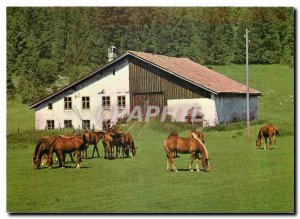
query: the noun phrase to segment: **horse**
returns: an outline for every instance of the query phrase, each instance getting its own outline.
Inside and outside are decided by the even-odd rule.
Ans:
[[[199,171],[199,163],[200,155],[201,153],[202,161],[202,165],[205,171],[208,172],[209,170],[209,161],[207,149],[200,139],[197,137],[195,133],[191,133],[193,138],[184,138],[180,137],[176,134],[171,133],[165,140],[164,142],[164,146],[163,147],[166,153],[167,157],[167,171],[171,170],[170,169],[170,165],[172,165],[173,172],[177,172],[177,170],[173,160],[175,152],[178,151],[178,153],[185,154],[190,154],[190,159],[189,170],[193,172],[192,166],[193,160],[196,159],[196,170]]]
[[[95,132],[96,131],[92,132],[90,130],[89,132],[85,132],[82,134],[82,138],[86,147],[85,147],[83,154],[83,159],[84,157],[84,153],[85,151],[85,158],[87,158],[87,149],[89,145],[94,145],[92,156],[93,157],[94,157],[94,153],[96,150],[98,157],[100,157],[97,145],[100,139],[102,139],[104,132],[99,131]]]
[[[102,138],[102,141],[104,149],[104,157],[107,158],[111,159],[113,158],[113,154],[114,152],[113,147],[116,147],[116,157],[118,158],[119,153],[122,146],[121,138],[122,134],[123,133],[115,133],[108,131],[109,132],[105,132]]]
[[[137,148],[135,147],[133,138],[128,132],[124,132],[126,133],[123,133],[121,138],[122,148],[122,156],[124,159],[124,152],[128,158],[129,156],[129,151],[131,152],[131,156],[132,158],[136,156],[136,150]]]
[[[193,130],[195,131],[190,131],[188,134],[188,138],[193,138],[192,132],[193,133],[197,136],[197,138],[201,140],[204,145],[205,143],[205,138],[204,134],[200,131]]]
[[[48,157],[50,148],[50,146],[55,139],[55,137],[51,136],[44,136],[39,139],[36,145],[34,153],[32,155],[32,162],[35,170],[40,168],[42,156],[45,155]]]
[[[263,139],[264,145],[264,149],[270,149],[269,147],[271,146],[272,142],[272,137],[273,135],[274,144],[276,149],[276,134],[277,136],[279,132],[278,132],[277,128],[271,125],[268,125],[266,126],[261,127],[258,133],[256,141],[256,148],[259,149],[261,145],[261,139]],[[269,146],[267,146],[267,138],[269,138]]]
[[[53,158],[52,160],[53,154],[54,152],[58,154],[58,156],[61,161],[62,168],[66,167],[65,166],[65,153],[71,153],[75,151],[76,151],[78,157],[77,162],[76,169],[80,169],[81,153],[80,151],[84,149],[85,145],[81,137],[77,136],[68,136],[70,137],[64,136],[58,136],[52,143],[50,146],[50,151],[48,159],[48,168],[52,168],[53,162]]]

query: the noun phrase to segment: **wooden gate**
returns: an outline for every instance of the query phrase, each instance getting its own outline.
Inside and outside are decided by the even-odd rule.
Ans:
[[[160,113],[162,113],[165,102],[163,93],[162,92],[156,93],[133,93],[131,96],[131,112],[135,106],[140,106],[141,108],[142,115],[145,116],[147,109],[148,106],[158,106],[160,109]]]

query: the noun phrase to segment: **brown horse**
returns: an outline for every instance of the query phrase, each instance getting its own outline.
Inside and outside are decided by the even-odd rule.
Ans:
[[[133,138],[128,132],[124,132],[126,133],[123,133],[121,138],[122,148],[122,156],[124,159],[124,152],[128,158],[129,155],[129,151],[130,151],[131,155],[132,158],[136,156],[136,150],[137,148],[135,147]]]
[[[95,132],[88,131],[90,132],[85,132],[82,134],[82,138],[86,147],[85,147],[83,154],[83,159],[84,157],[84,153],[85,151],[85,158],[87,158],[87,150],[89,146],[90,145],[94,145],[92,156],[93,157],[94,157],[94,153],[96,150],[98,157],[100,157],[97,145],[98,145],[99,140],[103,138],[104,132],[99,131]]]
[[[48,167],[52,169],[53,162],[53,158],[52,160],[53,154],[54,152],[58,154],[60,161],[61,159],[62,168],[66,167],[65,166],[65,153],[71,153],[75,151],[76,151],[78,157],[77,162],[76,169],[79,169],[80,167],[81,155],[80,151],[84,149],[85,148],[85,144],[83,142],[82,138],[78,136],[69,136],[71,137],[63,136],[58,136],[53,142],[50,146],[50,151],[48,159]]]
[[[50,145],[52,144],[55,139],[55,137],[49,136],[45,136],[41,138],[40,138],[37,143],[35,149],[34,153],[32,155],[32,162],[34,166],[34,169],[36,169],[40,168],[42,156],[45,155],[48,157],[50,149]]]
[[[193,171],[192,166],[193,160],[196,159],[196,170],[199,171],[199,163],[200,155],[201,153],[202,161],[202,165],[207,173],[209,170],[209,160],[207,150],[205,146],[201,141],[194,133],[192,134],[193,138],[184,138],[180,137],[176,134],[171,133],[164,142],[164,149],[166,153],[167,157],[167,168],[168,172],[170,169],[170,165],[172,165],[173,171],[177,172],[177,170],[173,160],[175,151],[178,151],[178,153],[185,154],[189,153],[190,155],[190,162],[189,167],[190,171]]]
[[[203,144],[204,143],[205,145],[205,138],[204,134],[200,131],[199,131],[193,130],[195,131],[190,131],[188,135],[188,138],[193,138],[193,134],[192,136],[193,132],[197,137],[197,138],[201,140]]]
[[[263,139],[264,145],[264,149],[271,149],[268,147],[270,147],[272,143],[272,137],[273,135],[274,144],[276,149],[276,135],[278,135],[278,131],[277,128],[271,125],[269,125],[261,127],[258,133],[258,135],[256,141],[256,147],[257,149],[260,148],[261,144],[261,139]],[[269,138],[269,146],[267,144],[267,138]]]
[[[108,131],[109,132],[105,132],[102,138],[103,148],[104,146],[104,152],[105,156],[103,157],[111,159],[113,158],[114,148],[115,146],[116,148],[116,158],[118,158],[120,151],[121,146],[122,148],[121,136],[122,138],[122,133],[116,133]]]

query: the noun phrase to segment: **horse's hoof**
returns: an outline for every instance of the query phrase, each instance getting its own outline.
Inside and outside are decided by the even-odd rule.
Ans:
[[[174,172],[178,172],[177,168],[176,170],[175,168]]]
[[[198,169],[195,171],[200,172],[200,170]]]
[[[195,170],[191,169],[190,168],[190,172],[193,172]]]

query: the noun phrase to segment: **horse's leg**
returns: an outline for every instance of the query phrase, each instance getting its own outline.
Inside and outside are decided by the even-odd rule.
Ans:
[[[170,171],[170,161],[168,153],[167,156],[167,171]]]
[[[177,171],[174,161],[174,153],[170,153],[169,156],[170,156],[169,160],[170,158],[170,162],[172,166],[172,168],[174,172],[178,172]]]
[[[272,148],[271,147],[272,141],[272,135],[269,135],[269,145],[268,149]]]
[[[54,152],[56,153],[56,157],[58,161],[59,165],[59,167],[62,167],[61,159],[60,158],[58,152]]]
[[[77,152],[77,158],[78,156],[77,162],[76,169],[80,169],[81,153],[80,150],[75,151]]]
[[[58,156],[61,163],[61,168],[65,168],[65,163],[64,156],[65,156],[63,152],[59,151],[58,152]]]
[[[96,150],[98,158],[100,158],[100,157],[97,144],[99,143],[95,143],[94,148]]]
[[[264,150],[266,150],[266,141],[267,141],[265,137],[264,137],[262,133],[261,137],[262,135],[262,139],[264,143]]]
[[[200,170],[199,164],[199,160],[200,158],[199,153],[196,153],[195,158],[196,156],[196,169],[198,173]]]
[[[70,152],[69,155],[72,162],[73,163],[75,163],[74,158],[72,154],[72,152]]]
[[[189,170],[192,172],[193,172],[193,170],[192,166],[195,155],[195,153],[191,153],[190,158]]]

